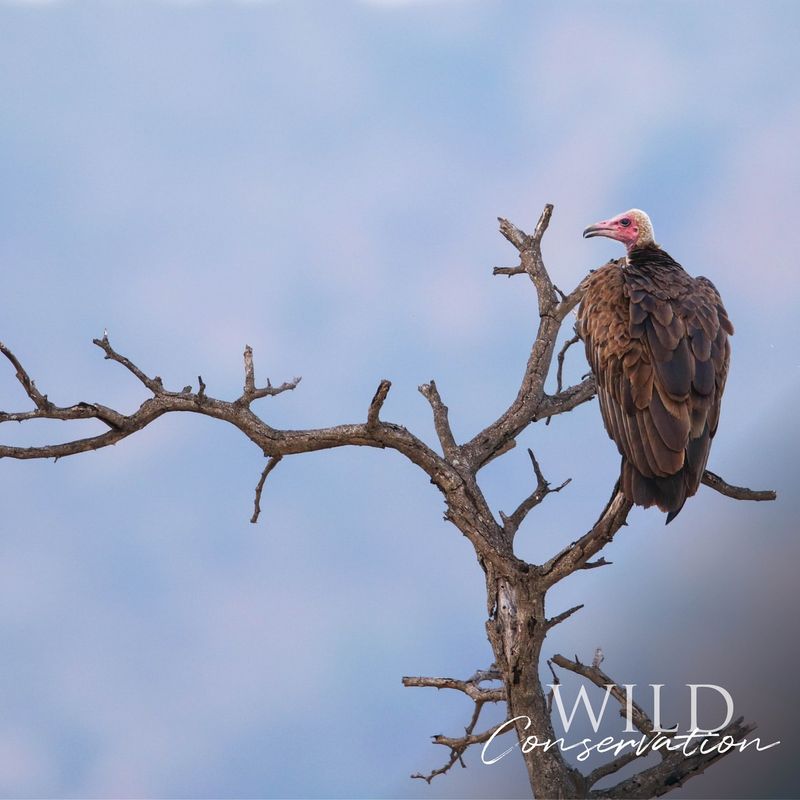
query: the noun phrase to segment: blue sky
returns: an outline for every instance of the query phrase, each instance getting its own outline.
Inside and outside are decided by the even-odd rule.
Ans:
[[[435,376],[461,440],[495,418],[516,392],[535,326],[535,302],[525,281],[491,278],[491,266],[511,263],[514,252],[495,230],[498,214],[531,229],[545,201],[557,206],[544,248],[552,276],[565,289],[619,251],[615,243],[579,238],[585,225],[635,205],[650,212],[659,241],[690,271],[715,281],[736,326],[732,370],[710,466],[734,482],[779,489],[777,504],[738,504],[703,490],[666,531],[660,515],[637,510],[608,553],[615,566],[576,577],[553,593],[551,610],[586,601],[587,608],[555,632],[545,649],[589,656],[599,644],[619,682],[721,682],[765,737],[785,742],[767,755],[732,757],[682,789],[682,797],[789,797],[796,791],[789,764],[798,744],[787,710],[795,701],[795,587],[798,437],[793,404],[800,378],[796,347],[797,249],[800,7],[793,3],[185,2],[0,2],[0,252],[4,273],[1,338],[21,357],[42,390],[64,405],[84,398],[131,410],[144,398],[140,386],[90,344],[107,327],[115,347],[178,389],[202,374],[211,394],[230,398],[241,391],[241,350],[252,344],[259,374],[279,381],[302,374],[298,391],[259,402],[258,410],[276,427],[317,426],[361,419],[381,377],[394,383],[384,414],[433,442],[429,410],[415,387]],[[2,796],[524,797],[527,783],[519,760],[458,770],[428,786],[407,777],[444,759],[427,737],[460,730],[470,712],[459,699],[400,687],[402,674],[467,675],[489,663],[482,575],[463,537],[441,521],[441,499],[418,471],[390,452],[338,451],[285,459],[269,480],[261,523],[248,524],[262,457],[242,436],[207,419],[168,417],[109,451],[51,463],[0,462],[4,502],[0,558],[0,782]],[[593,404],[524,435],[518,449],[485,469],[484,486],[494,510],[512,508],[531,486],[524,446],[534,447],[549,478],[574,482],[529,519],[519,538],[519,554],[530,559],[551,555],[592,523],[614,484],[618,458]],[[4,427],[2,441],[30,443],[85,434],[88,426]],[[10,369],[0,373],[0,408],[20,410],[25,400]],[[574,350],[567,369],[574,380],[588,368]]]

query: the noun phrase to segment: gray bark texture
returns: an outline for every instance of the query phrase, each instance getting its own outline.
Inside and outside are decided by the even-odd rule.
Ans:
[[[541,243],[553,210],[546,206],[531,236],[501,218],[500,231],[520,255],[518,266],[494,268],[494,275],[528,276],[537,294],[539,324],[517,395],[497,419],[467,442],[457,444],[448,421],[448,411],[433,381],[418,388],[431,407],[438,443],[431,447],[401,425],[381,419],[381,411],[392,383],[382,380],[366,410],[365,421],[320,429],[276,430],[250,409],[255,400],[296,389],[300,378],[276,386],[256,384],[252,349],[244,348],[244,391],[234,401],[210,397],[200,376],[197,391],[190,385],[179,391],[168,391],[159,377],[151,377],[111,346],[107,335],[93,341],[111,359],[132,373],[151,393],[136,411],[127,415],[97,403],[82,402],[63,408],[42,394],[12,351],[0,343],[0,351],[10,363],[34,408],[18,412],[0,412],[0,422],[37,419],[100,420],[108,429],[97,435],[60,444],[32,447],[0,445],[0,457],[22,459],[60,458],[113,445],[139,431],[164,414],[181,411],[202,414],[232,424],[262,450],[267,462],[256,489],[252,522],[259,518],[262,491],[269,475],[284,456],[351,445],[395,449],[424,471],[444,497],[447,518],[471,543],[485,575],[488,616],[486,627],[495,663],[466,680],[429,677],[404,677],[406,686],[447,688],[462,692],[476,703],[464,737],[435,736],[434,741],[450,750],[447,764],[427,775],[414,775],[429,782],[460,761],[468,747],[486,742],[495,729],[474,732],[484,703],[506,702],[509,719],[525,717],[531,725],[516,723],[520,743],[530,736],[554,740],[550,704],[538,672],[546,633],[582,607],[572,608],[549,619],[546,614],[546,592],[573,572],[608,564],[599,554],[625,523],[631,506],[616,486],[607,505],[590,530],[542,564],[527,563],[514,555],[514,536],[529,512],[559,487],[551,488],[530,450],[536,486],[510,514],[493,515],[477,480],[480,469],[515,446],[515,438],[532,424],[569,411],[595,397],[595,382],[592,376],[573,386],[562,388],[561,371],[566,351],[578,338],[568,340],[557,356],[557,391],[550,395],[544,390],[562,323],[581,300],[581,286],[567,295],[555,287],[542,260]],[[655,765],[605,791],[592,790],[595,784],[637,758],[625,754],[585,775],[567,763],[558,748],[536,748],[523,755],[535,798],[642,798],[658,796],[674,789],[721,757],[719,753],[689,757],[669,752]],[[732,486],[708,471],[702,482],[731,499],[772,500],[776,494]],[[549,664],[576,672],[599,687],[615,682],[598,669],[556,655]],[[645,713],[638,708],[634,722],[642,733],[653,730]],[[752,729],[738,720],[722,732],[740,736]]]

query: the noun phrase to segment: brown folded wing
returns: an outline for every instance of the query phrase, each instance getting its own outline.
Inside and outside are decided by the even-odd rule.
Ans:
[[[613,262],[592,273],[584,282],[585,293],[578,315],[580,333],[585,343],[587,357],[596,376],[600,408],[606,429],[623,456],[622,487],[629,500],[643,506],[657,505],[663,510],[677,514],[686,498],[697,492],[719,418],[720,402],[728,370],[730,351],[728,336],[734,332],[715,287],[705,278],[692,278],[673,262],[668,268],[623,269],[619,262]]]

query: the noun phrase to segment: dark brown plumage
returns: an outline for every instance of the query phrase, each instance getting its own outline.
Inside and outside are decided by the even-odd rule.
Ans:
[[[585,343],[587,357],[596,376],[599,403],[606,430],[622,454],[621,489],[630,501],[645,508],[655,505],[667,513],[670,522],[699,487],[720,416],[720,404],[731,356],[728,336],[734,332],[717,291],[709,279],[689,276],[678,263],[652,241],[652,228],[644,212],[636,212],[645,218],[650,234],[630,243],[627,258],[596,270],[584,282],[584,296],[578,312],[578,330]]]

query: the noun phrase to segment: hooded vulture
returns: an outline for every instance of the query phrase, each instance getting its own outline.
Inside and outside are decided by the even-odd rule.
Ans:
[[[708,278],[691,276],[655,242],[651,221],[645,212],[634,209],[586,228],[583,237],[606,236],[626,245],[626,258],[606,265],[590,274],[583,283],[584,293],[578,312],[578,331],[585,344],[586,354],[596,379],[600,409],[606,430],[622,456],[620,487],[629,501],[646,508],[655,505],[667,514],[667,524],[680,512],[687,498],[697,493],[717,427],[730,356],[729,336],[734,332],[717,290]]]

